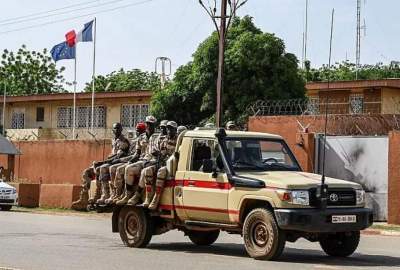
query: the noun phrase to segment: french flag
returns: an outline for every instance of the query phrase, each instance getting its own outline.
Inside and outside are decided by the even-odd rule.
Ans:
[[[76,34],[75,30],[70,31],[65,35],[66,39],[66,43],[67,43],[69,47],[73,47],[79,42],[92,42],[93,40],[93,28],[94,20],[92,20],[84,25],[84,28]]]

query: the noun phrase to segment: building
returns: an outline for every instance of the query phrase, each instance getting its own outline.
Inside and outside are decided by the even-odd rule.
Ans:
[[[309,99],[308,109],[312,115],[325,112],[325,101],[329,104],[328,109],[329,113],[334,114],[400,114],[400,79],[385,79],[383,80],[369,80],[347,81],[342,81],[330,82],[328,91],[328,82],[311,82],[306,84],[307,95]]]
[[[65,139],[72,139],[73,113],[73,93],[60,93],[58,94],[50,94],[23,96],[11,96],[6,98],[5,121],[5,126],[8,137],[14,140]],[[91,104],[91,93],[76,93],[76,128],[75,136],[79,139],[107,138],[111,137],[111,132],[112,124],[120,121],[126,131],[133,128],[138,121],[143,121],[148,114],[150,101],[152,95],[151,91],[143,90],[136,91],[114,92],[108,92],[96,93],[95,97],[94,116],[94,128],[92,132],[91,127],[91,117],[92,113]],[[1,118],[3,117],[1,109]]]

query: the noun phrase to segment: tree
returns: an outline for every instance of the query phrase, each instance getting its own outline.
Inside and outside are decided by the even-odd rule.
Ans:
[[[105,76],[101,75],[95,77],[95,92],[116,91],[121,91],[144,90],[155,90],[161,87],[160,80],[157,74],[143,71],[135,69],[129,71],[125,71],[121,68],[119,71],[115,71]],[[86,83],[85,92],[92,92],[92,82]]]
[[[263,32],[254,25],[251,17],[247,16],[241,19],[235,18],[227,35],[223,101],[224,121],[233,120],[244,122],[247,116],[245,112],[248,106],[258,100],[275,99],[302,98],[305,94],[305,84],[298,70],[298,60],[294,55],[286,52],[284,42],[273,34]],[[216,88],[218,53],[218,33],[214,32],[211,36],[201,43],[193,55],[193,60],[187,64],[180,67],[176,72],[174,78],[164,90],[156,90],[152,100],[152,113],[161,119],[174,119],[183,124],[198,124],[214,117],[216,104]]]
[[[316,69],[307,68],[303,71],[303,75],[307,81],[327,81],[330,76],[330,81],[343,81],[356,80],[356,77],[360,80],[374,80],[392,78],[400,78],[400,69],[399,65],[394,63],[390,65],[385,65],[382,63],[378,63],[374,65],[362,65],[357,69],[357,65],[348,61],[343,61],[345,62],[337,63],[329,69],[327,65],[321,67]],[[358,75],[356,76],[356,72]]]
[[[28,50],[24,44],[16,53],[5,49],[1,57],[0,74],[0,84],[3,86],[4,82],[7,86],[7,93],[10,95],[22,95],[63,92],[62,82],[63,84],[64,80],[62,73],[65,67],[58,69],[45,48],[42,52]],[[0,92],[4,91],[2,86],[1,88]]]

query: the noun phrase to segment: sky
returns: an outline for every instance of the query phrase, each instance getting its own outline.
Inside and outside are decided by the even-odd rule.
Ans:
[[[172,71],[191,60],[191,56],[199,44],[215,29],[210,19],[196,0],[34,0],[19,0],[7,1],[3,0],[0,12],[0,49],[17,50],[23,43],[31,50],[51,49],[55,45],[65,40],[64,36],[70,30],[78,31],[83,28],[83,24],[97,17],[96,74],[106,74],[121,68],[128,69],[136,68],[148,71],[155,71],[155,59],[160,56],[169,57],[172,61]],[[347,59],[355,63],[356,39],[356,0],[309,0],[308,58],[315,68],[328,63],[329,50],[330,20],[332,9],[335,8],[335,19],[332,62],[339,62]],[[397,14],[400,9],[400,0],[362,0],[362,19],[366,24],[366,35],[362,37],[361,64],[374,64],[378,62],[388,63],[400,60],[399,46],[400,40],[400,21]],[[287,52],[294,53],[300,61],[302,57],[302,41],[305,17],[305,0],[250,0],[238,12],[239,16],[249,15],[253,18],[256,25],[265,32],[271,32],[284,40]],[[87,82],[91,80],[93,57],[93,43],[79,43],[77,50],[77,71],[78,91],[82,90]],[[57,67],[66,66],[64,74],[67,81],[73,81],[73,60],[57,61]],[[39,12],[43,14],[32,17],[24,17]],[[11,18],[20,18],[10,22]]]

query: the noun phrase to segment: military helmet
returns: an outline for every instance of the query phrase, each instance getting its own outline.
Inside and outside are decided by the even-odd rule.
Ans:
[[[117,122],[113,124],[112,129],[115,130],[122,130],[122,126],[121,123]]]
[[[168,120],[162,120],[160,123],[160,127],[166,127],[168,123]]]
[[[227,130],[228,129],[237,127],[236,126],[236,125],[234,121],[228,121],[226,125]]]
[[[182,133],[183,131],[187,130],[187,127],[185,126],[178,126],[177,131],[178,133]]]
[[[178,126],[176,122],[174,121],[168,121],[166,126],[169,126],[175,128],[176,130]]]
[[[150,123],[153,124],[157,122],[157,119],[153,116],[149,115],[151,116],[147,116],[145,120],[146,123]]]

